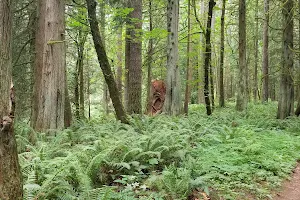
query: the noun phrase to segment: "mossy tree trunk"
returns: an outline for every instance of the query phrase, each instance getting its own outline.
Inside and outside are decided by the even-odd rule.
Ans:
[[[21,200],[23,188],[22,187],[22,181],[19,163],[18,164],[18,159],[17,146],[13,128],[14,110],[15,107],[14,102],[14,91],[12,83],[12,9],[12,1],[8,0],[0,0],[0,17],[1,21],[0,26],[0,199],[7,200]]]
[[[294,93],[293,70],[293,33],[294,29],[293,20],[293,0],[287,0],[284,4],[282,9],[283,19],[282,23],[283,29],[283,54],[282,58],[283,58],[281,69],[281,77],[279,97],[277,116],[277,118],[281,119],[285,119],[285,118],[294,114]]]
[[[115,109],[116,117],[119,120],[123,123],[129,123],[128,119],[121,101],[120,98],[120,94],[117,87],[111,67],[109,63],[107,55],[103,44],[101,38],[99,30],[98,22],[96,16],[96,2],[93,0],[86,0],[88,9],[88,13],[90,25],[90,27],[93,39],[95,48],[100,66],[102,70],[106,83],[108,86],[109,91],[112,102]]]

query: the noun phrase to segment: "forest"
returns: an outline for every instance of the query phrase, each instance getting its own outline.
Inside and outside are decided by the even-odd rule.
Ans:
[[[0,0],[0,200],[235,200],[299,200],[300,192],[300,0],[79,0]]]

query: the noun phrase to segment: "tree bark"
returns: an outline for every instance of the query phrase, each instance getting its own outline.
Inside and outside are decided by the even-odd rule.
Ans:
[[[146,113],[149,113],[152,107],[152,103],[151,99],[152,95],[151,90],[152,84],[151,86],[152,72],[153,54],[153,38],[150,38],[149,40],[148,49],[147,66],[147,92],[146,109]],[[153,31],[153,22],[152,5],[152,1],[149,1],[149,32]]]
[[[269,0],[264,0],[264,11],[265,13],[263,33],[263,64],[262,71],[263,81],[263,87],[262,100],[263,102],[267,102],[268,101],[269,89],[269,47],[269,5]]]
[[[283,19],[283,60],[281,70],[281,78],[280,87],[279,100],[278,105],[277,118],[284,119],[289,116],[293,115],[294,109],[294,90],[293,75],[292,77],[293,71],[293,15],[293,0],[287,0],[284,5],[282,9]]]
[[[179,0],[168,0],[167,11],[167,27],[169,34],[168,33],[167,52],[167,61],[166,96],[164,110],[168,115],[179,115],[181,112],[181,103],[180,80],[180,76],[178,62],[178,35],[179,13]]]
[[[258,18],[258,0],[256,0],[255,17],[255,56],[255,60],[254,77],[254,89],[253,93],[254,97],[254,101],[257,101],[258,93],[258,50],[258,35],[259,33],[258,28],[259,30],[258,23],[259,23]]]
[[[204,87],[203,82],[204,72],[204,68],[202,67],[204,56],[205,45],[204,34],[205,34],[203,30],[202,29],[203,33],[200,34],[200,42],[199,55],[199,59],[198,64],[199,62],[198,73],[198,104],[204,103],[204,97],[203,93]],[[205,4],[204,0],[200,0],[200,14],[201,18],[206,18],[204,17],[205,9]],[[192,6],[196,6],[195,4],[195,0],[192,1],[194,1],[194,5]],[[196,12],[195,10],[194,8],[194,12]],[[195,13],[194,13],[195,15],[197,14]]]
[[[300,60],[297,62],[299,62],[298,71],[298,79],[297,86],[298,90],[297,99],[298,102],[297,107],[295,113],[296,116],[299,116],[300,114]],[[299,30],[299,39],[298,46],[299,46],[298,48],[300,49],[300,27]],[[300,0],[298,0],[298,10],[299,8],[298,13],[300,10]],[[299,28],[300,26],[300,18],[298,22],[299,24]]]
[[[246,48],[246,5],[245,0],[239,0],[239,79],[238,86],[239,84],[238,90],[236,106],[237,111],[242,111],[246,109],[247,107],[248,100],[247,89],[247,77]]]
[[[190,101],[191,95],[191,83],[193,75],[193,72],[191,64],[191,58],[190,54],[191,50],[191,3],[190,1],[192,0],[188,0],[188,34],[187,51],[187,63],[186,78],[186,82],[185,97],[184,108],[184,112],[187,116],[188,112],[188,106]]]
[[[225,107],[225,100],[224,89],[225,91],[224,84],[224,49],[225,31],[225,16],[226,0],[223,0],[222,8],[221,21],[221,38],[220,55],[220,69],[219,86],[219,93],[220,91],[219,103],[220,107]]]
[[[129,14],[129,19],[127,23],[127,31],[129,35],[125,36],[127,41],[126,44],[127,45],[126,50],[128,51],[125,58],[125,59],[129,61],[126,62],[128,70],[127,81],[127,96],[128,94],[127,110],[129,114],[141,114],[142,112],[141,96],[142,92],[142,41],[140,36],[142,28],[142,0],[130,0],[127,7],[135,9]]]
[[[100,0],[99,13],[100,11],[100,32],[102,39],[104,47],[105,49],[106,47],[106,34],[105,30],[106,26],[106,13],[105,4],[105,0]],[[105,80],[103,82],[103,107],[106,114],[109,114],[110,110],[109,109],[109,105],[110,99],[109,94],[108,87]]]
[[[87,3],[89,19],[91,31],[93,38],[94,44],[98,58],[99,63],[101,68],[109,90],[110,96],[112,100],[113,106],[114,106],[117,119],[121,121],[123,123],[129,123],[124,109],[122,103],[120,99],[120,94],[117,87],[108,59],[105,49],[103,45],[98,27],[98,23],[96,17],[96,2],[93,0],[86,0]]]
[[[15,103],[14,91],[12,83],[12,1],[8,0],[0,0],[0,17],[1,21],[0,26],[0,92],[0,160],[0,199],[7,200],[21,200],[23,194],[22,181],[22,177],[18,160],[17,146],[13,128],[13,124]]]
[[[36,49],[35,69],[34,78],[35,81],[34,86],[34,103],[32,117],[32,126],[35,130],[40,131],[51,129],[64,129],[65,99],[66,84],[65,59],[65,43],[64,39],[65,31],[64,11],[65,7],[65,3],[63,0],[59,1],[41,0],[38,3],[38,23],[37,34],[35,39]]]
[[[117,82],[117,86],[120,94],[121,102],[122,100],[122,91],[123,85],[122,81],[123,71],[123,33],[123,29],[121,25],[118,30],[118,41],[117,59],[117,78],[116,76]]]
[[[207,115],[211,115],[212,113],[212,111],[209,90],[209,71],[211,63],[211,55],[212,51],[211,46],[211,28],[212,20],[213,8],[215,5],[216,4],[214,0],[210,0],[209,3],[208,15],[207,26],[205,34],[206,47],[205,51],[204,62],[204,93],[206,108]]]

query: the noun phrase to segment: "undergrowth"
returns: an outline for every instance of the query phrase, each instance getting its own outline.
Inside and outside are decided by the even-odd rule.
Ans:
[[[131,125],[124,125],[108,117],[90,121],[82,121],[78,122],[70,128],[60,132],[36,133],[26,125],[20,123],[16,124],[16,130],[18,143],[19,159],[22,169],[24,185],[24,199],[76,199],[91,200],[95,199],[114,200],[148,199],[165,200],[176,199],[180,200],[192,198],[192,194],[205,192],[210,195],[212,199],[247,199],[249,195],[257,199],[269,199],[271,190],[279,186],[283,179],[287,178],[300,156],[300,122],[299,118],[292,117],[286,120],[279,120],[275,119],[276,109],[276,104],[250,104],[247,112],[238,113],[234,109],[234,105],[229,105],[224,109],[216,109],[212,116],[206,116],[204,106],[191,105],[189,117],[182,116],[174,117],[162,115],[154,117],[136,116],[131,119]]]

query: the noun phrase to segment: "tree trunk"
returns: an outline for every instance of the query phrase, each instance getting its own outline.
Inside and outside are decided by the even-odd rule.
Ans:
[[[0,26],[0,86],[0,154],[0,199],[7,200],[22,200],[22,195],[23,191],[22,184],[22,177],[18,160],[17,146],[13,128],[14,110],[14,96],[12,82],[12,9],[12,1],[8,0],[0,0],[0,17],[1,21]]]
[[[129,61],[126,62],[128,70],[127,83],[127,91],[128,95],[127,110],[129,114],[141,114],[142,112],[141,98],[142,90],[142,43],[140,35],[141,35],[140,31],[142,30],[142,0],[130,0],[127,7],[135,9],[129,14],[129,20],[127,23],[127,28],[129,35],[126,36],[126,43],[128,51],[125,58]]]
[[[191,58],[190,54],[191,50],[191,3],[190,1],[192,0],[188,0],[188,35],[187,52],[187,62],[186,79],[186,84],[185,97],[184,108],[184,112],[187,116],[188,112],[188,106],[190,101],[191,95],[191,83],[193,75],[192,74]]]
[[[211,63],[211,28],[212,20],[213,8],[215,5],[216,4],[214,0],[210,0],[209,3],[208,18],[207,22],[207,26],[205,34],[206,47],[205,51],[204,66],[204,94],[206,107],[207,115],[211,115],[212,114],[212,110],[211,106],[209,90],[209,71]]]
[[[75,117],[77,120],[80,119],[80,112],[79,95],[79,78],[78,74],[79,62],[79,54],[77,58],[75,73],[74,74],[74,80],[75,84],[74,91],[74,96],[75,112]]]
[[[106,51],[102,42],[100,34],[98,27],[98,23],[96,17],[96,2],[93,0],[86,0],[87,3],[89,19],[91,31],[93,38],[94,44],[96,51],[99,63],[101,68],[109,90],[110,96],[112,100],[113,105],[115,109],[117,119],[121,121],[123,123],[129,123],[124,109],[122,103],[120,99],[120,94],[117,87],[108,59],[106,52]]]
[[[202,82],[204,75],[204,68],[202,67],[204,56],[205,43],[204,36],[204,32],[202,29],[203,33],[200,34],[200,42],[199,55],[199,59],[198,64],[199,62],[198,69],[198,80],[199,78],[198,85],[198,104],[203,103],[204,103],[204,97],[203,92],[204,88],[203,81]],[[200,0],[200,14],[201,18],[204,18],[205,8],[205,4],[204,0]],[[196,6],[194,2],[194,5],[192,6]],[[194,14],[196,15],[195,12]],[[193,1],[195,2],[195,0]]]
[[[105,0],[100,0],[99,13],[100,11],[100,32],[102,39],[104,47],[105,49],[106,47],[106,35],[105,31],[106,25],[106,15],[105,4]],[[110,99],[108,89],[108,87],[105,80],[103,82],[103,108],[106,114],[109,114],[110,110],[109,109],[109,103]]]
[[[245,0],[239,0],[239,76],[237,100],[236,104],[236,108],[238,111],[242,111],[246,109],[247,107],[248,100],[247,93],[248,93],[247,88],[247,77],[246,48],[246,5]]]
[[[254,97],[254,101],[257,101],[258,93],[258,50],[258,35],[259,33],[258,29],[259,29],[258,25],[259,21],[258,20],[258,0],[256,0],[255,17],[255,60],[254,77],[254,89],[253,93]]]
[[[269,42],[269,32],[268,34],[269,28],[269,0],[264,0],[264,7],[265,17],[264,22],[263,41],[263,68],[262,66],[263,72],[262,71],[263,81],[262,101],[264,102],[266,102],[268,101],[269,89],[269,66],[269,48],[268,50]]]
[[[147,101],[146,108],[146,113],[149,113],[152,107],[151,97],[152,97],[151,89],[152,85],[151,86],[152,72],[153,54],[153,38],[150,38],[149,40],[148,49],[147,70],[147,98],[146,103]],[[153,24],[152,7],[152,1],[149,1],[149,32],[153,31]]]
[[[167,65],[166,92],[166,96],[164,108],[165,112],[170,115],[179,115],[181,112],[181,107],[180,76],[178,62],[178,35],[179,13],[179,0],[168,0],[167,11],[167,27],[169,34],[168,33],[167,52]]]
[[[223,0],[222,10],[221,21],[221,38],[220,55],[220,69],[219,86],[219,90],[220,94],[219,103],[220,107],[225,107],[225,100],[224,89],[225,91],[224,84],[224,49],[225,31],[225,16],[226,0]]]
[[[280,87],[279,100],[278,105],[277,118],[284,119],[289,116],[293,115],[294,109],[294,93],[293,76],[292,78],[293,70],[293,0],[287,0],[284,5],[282,10],[283,16],[283,60],[283,64],[281,70],[281,78]]]
[[[296,116],[299,116],[300,114],[300,59],[299,61],[298,71],[297,75],[298,73],[297,77],[298,75],[298,80],[297,85],[296,83],[298,89],[297,100],[298,102],[297,107],[295,113]],[[299,43],[298,41],[299,48],[300,50],[300,19],[299,21]],[[300,10],[300,0],[298,0],[298,10],[299,8],[298,13]]]
[[[84,48],[86,40],[87,35],[86,33],[82,33],[82,30],[79,31],[78,46],[78,59],[79,63],[78,67],[79,81],[79,96],[80,102],[79,100],[80,118],[82,118],[82,120],[85,116],[84,99],[84,72],[83,68],[84,62]]]
[[[116,76],[117,86],[120,94],[121,102],[122,100],[122,85],[123,67],[123,33],[123,29],[121,25],[118,30],[118,42],[117,59],[117,78]]]
[[[34,88],[34,102],[32,118],[32,125],[35,130],[40,131],[51,129],[64,129],[65,97],[66,78],[65,67],[65,40],[64,42],[65,28],[64,13],[65,3],[63,0],[59,1],[39,0],[38,5],[38,25],[36,39],[36,51],[35,68],[34,81],[35,79]]]

